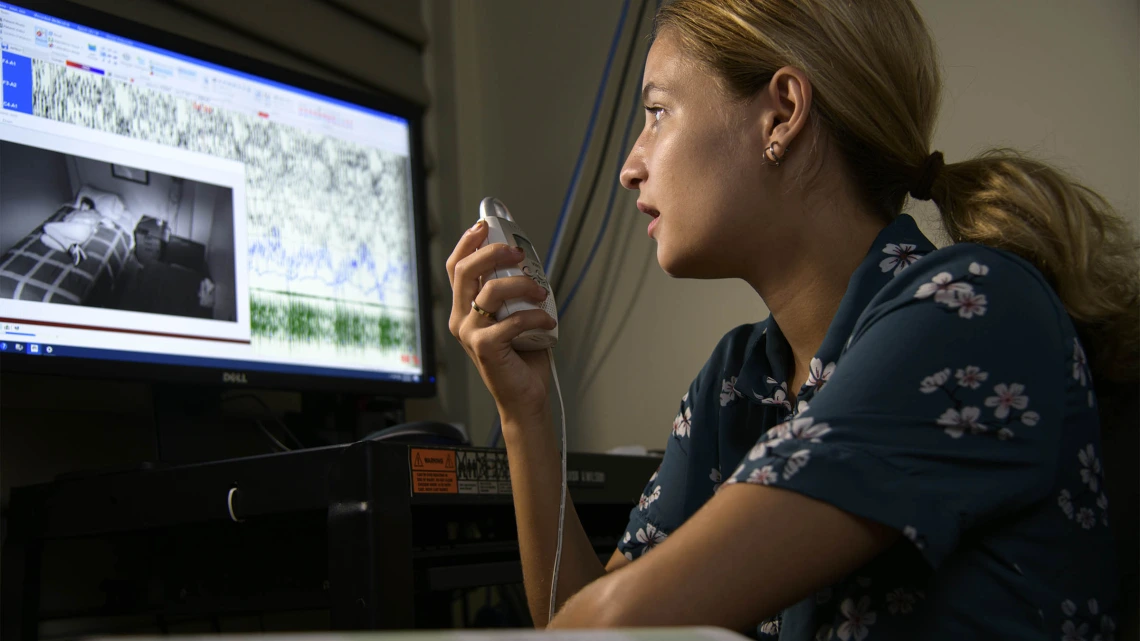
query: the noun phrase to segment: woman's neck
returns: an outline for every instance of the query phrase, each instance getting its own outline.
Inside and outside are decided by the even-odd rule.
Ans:
[[[778,265],[764,265],[762,272],[746,279],[762,298],[789,344],[793,357],[793,365],[789,375],[789,394],[794,398],[808,377],[810,361],[818,351],[835,316],[853,273],[864,260],[873,241],[885,226],[885,221],[867,213],[850,203],[842,207],[837,204],[820,208],[811,213],[803,212],[796,217],[798,230],[811,230],[786,247],[794,247],[794,254],[784,256]]]

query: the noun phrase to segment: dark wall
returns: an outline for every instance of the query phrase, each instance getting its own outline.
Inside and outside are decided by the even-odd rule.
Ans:
[[[71,200],[72,196],[65,156],[48,150],[6,142],[0,142],[0,253],[4,252],[41,224],[58,209],[61,204]]]

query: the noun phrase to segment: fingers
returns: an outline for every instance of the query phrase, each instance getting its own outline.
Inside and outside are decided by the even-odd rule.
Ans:
[[[454,276],[455,268],[458,262],[478,249],[487,236],[487,229],[486,222],[480,218],[474,226],[464,232],[446,262],[446,268],[449,279],[454,289]]]
[[[449,327],[454,335],[458,336],[457,331],[463,320],[470,312],[470,304],[480,289],[480,277],[487,275],[497,267],[515,265],[522,261],[523,255],[521,251],[504,244],[498,243],[474,250],[453,263],[449,260],[449,266],[452,274],[453,306]],[[481,237],[485,232],[475,232],[469,236]],[[461,252],[458,246],[453,258]],[[464,239],[460,244],[464,244],[471,239]]]
[[[510,341],[521,333],[533,329],[553,329],[557,324],[551,316],[542,310],[524,310],[512,314],[502,321],[486,326],[474,326],[478,321],[470,320],[462,332],[466,335],[465,343],[469,344],[471,351],[481,360],[490,360],[505,349],[511,349]]]
[[[495,279],[485,284],[475,297],[476,305],[493,314],[497,313],[506,301],[515,298],[523,298],[540,304],[547,296],[547,291],[527,276],[517,276]]]

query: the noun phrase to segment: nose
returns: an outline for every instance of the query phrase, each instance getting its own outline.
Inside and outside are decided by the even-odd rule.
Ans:
[[[640,145],[635,144],[625,162],[619,175],[622,186],[629,190],[639,189],[639,184],[647,178],[647,171]]]

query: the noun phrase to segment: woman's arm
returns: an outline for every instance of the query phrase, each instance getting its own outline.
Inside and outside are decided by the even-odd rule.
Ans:
[[[503,423],[503,434],[507,447],[525,588],[530,611],[537,629],[546,626],[557,539],[557,531],[561,484],[561,460],[550,421],[545,419],[528,424],[506,418]],[[562,604],[574,594],[606,573],[607,569],[600,561],[584,530],[568,494],[566,501],[563,546],[557,593],[558,603]],[[615,552],[615,558],[628,562],[621,554]],[[615,561],[611,559],[610,566],[615,567]]]
[[[676,625],[710,625],[743,631],[823,586],[829,585],[874,558],[898,540],[899,531],[850,514],[828,504],[791,491],[746,484],[727,485],[679,529],[636,563],[596,580],[569,600],[550,624],[551,628],[617,627]]]

